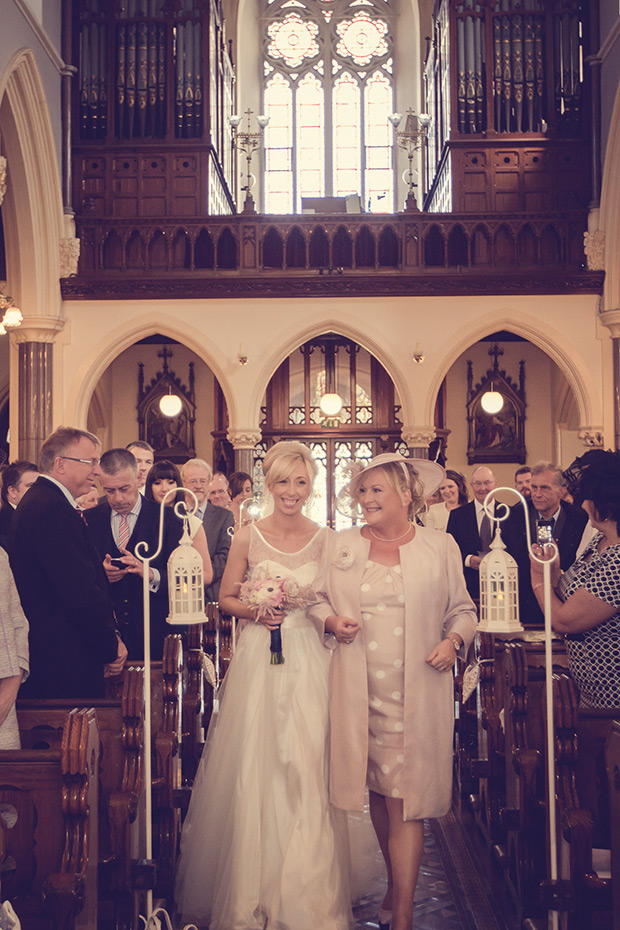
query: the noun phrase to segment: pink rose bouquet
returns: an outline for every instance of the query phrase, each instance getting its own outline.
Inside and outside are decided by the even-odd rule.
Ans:
[[[302,586],[291,576],[270,575],[267,569],[256,569],[251,578],[241,583],[239,597],[242,602],[255,609],[255,618],[257,622],[264,619],[275,619],[280,612],[287,613],[299,608],[304,608],[315,600],[311,585]],[[282,649],[281,628],[270,630],[271,636],[270,648],[271,654],[271,664],[278,665],[285,663]]]

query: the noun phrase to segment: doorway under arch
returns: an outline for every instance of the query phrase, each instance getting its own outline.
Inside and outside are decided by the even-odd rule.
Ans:
[[[393,382],[383,365],[367,350],[352,340],[330,331],[310,339],[295,350],[280,364],[268,384],[261,410],[262,440],[255,452],[254,469],[255,488],[263,486],[260,464],[268,448],[277,441],[295,439],[309,445],[318,467],[310,515],[317,523],[341,529],[351,525],[351,518],[337,509],[337,496],[347,480],[348,467],[353,460],[368,460],[380,452],[397,451],[405,455],[410,454],[401,437],[400,401]],[[338,393],[343,402],[341,413],[331,417],[322,412],[320,402],[325,392]]]

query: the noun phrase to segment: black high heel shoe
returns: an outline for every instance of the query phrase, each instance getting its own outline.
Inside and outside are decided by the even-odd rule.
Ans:
[[[384,923],[379,920],[378,922],[378,926],[379,930],[390,930],[390,922]]]
[[[390,930],[391,920],[391,911],[380,909],[378,916],[378,926],[379,930]],[[389,915],[388,919],[384,923],[381,919],[381,916],[386,916]]]

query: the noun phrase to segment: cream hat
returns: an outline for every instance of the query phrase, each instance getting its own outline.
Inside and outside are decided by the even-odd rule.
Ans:
[[[338,495],[336,502],[337,509],[343,514],[349,517],[359,515],[358,505],[351,495],[351,485],[361,474],[390,463],[400,463],[409,483],[411,472],[415,471],[423,489],[423,501],[427,498],[437,489],[444,479],[445,471],[443,467],[436,463],[426,459],[412,458],[407,458],[398,453],[389,452],[377,455],[367,463],[360,461],[352,462],[348,467],[350,478]]]
[[[428,497],[434,493],[445,478],[445,469],[437,463],[427,459],[415,458],[407,458],[398,453],[380,453],[369,461],[364,470],[365,472],[392,462],[401,463],[405,468],[410,467],[418,474],[419,479],[423,486],[424,498]]]

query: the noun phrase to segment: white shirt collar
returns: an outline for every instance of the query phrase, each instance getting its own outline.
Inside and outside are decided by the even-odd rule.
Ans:
[[[73,509],[77,508],[76,502],[70,491],[60,482],[49,474],[46,473],[40,477],[42,477],[56,485],[63,493],[71,505]]]

